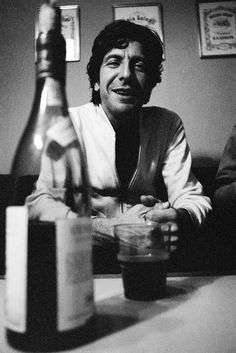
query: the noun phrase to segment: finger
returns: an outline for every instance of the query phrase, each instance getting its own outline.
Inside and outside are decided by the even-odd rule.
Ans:
[[[163,233],[169,236],[174,240],[178,234],[179,232],[179,228],[177,223],[175,222],[169,222],[165,223],[162,223],[161,226],[162,228],[160,229],[164,232]]]
[[[178,236],[176,236],[170,235],[169,244],[169,248],[171,253],[173,253],[176,249],[177,251],[178,245],[178,240],[179,240]]]
[[[159,226],[160,227],[158,222],[152,221],[149,219],[148,220],[145,216],[145,223],[149,226],[153,226],[158,227]]]
[[[176,251],[178,247],[178,240],[179,240],[177,228],[172,224],[169,224],[169,234],[165,233],[164,236],[164,242],[166,247],[170,253],[172,253]]]
[[[151,210],[151,207],[146,206],[142,204],[137,204],[128,209],[127,213],[132,214],[142,214],[147,212]]]
[[[157,209],[163,210],[166,209],[170,208],[170,204],[169,201],[165,201],[167,202],[160,202],[155,204],[154,208]]]
[[[176,222],[177,224],[177,214],[174,209],[170,208],[158,208],[156,204],[152,209],[148,210],[146,214],[146,219],[148,219],[152,221],[163,223],[172,222]]]
[[[143,205],[150,207],[154,206],[157,202],[158,203],[162,201],[156,198],[151,195],[143,195],[140,197],[140,201],[141,201]]]

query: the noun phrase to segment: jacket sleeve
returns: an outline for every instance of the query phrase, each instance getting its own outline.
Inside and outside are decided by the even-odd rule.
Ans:
[[[224,151],[221,159],[216,177],[217,187],[213,199],[214,206],[223,214],[229,216],[236,217],[236,125],[234,127],[224,149]]]
[[[191,171],[192,160],[190,150],[187,142],[183,125],[179,117],[176,121],[171,141],[164,158],[162,173],[168,194],[168,198],[172,207],[178,209],[183,208],[188,211],[195,226],[201,225],[204,221],[208,213],[211,209],[211,203],[209,198],[203,195],[203,190],[202,186]]]

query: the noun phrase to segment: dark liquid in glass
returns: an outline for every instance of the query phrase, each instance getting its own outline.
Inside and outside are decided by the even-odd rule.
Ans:
[[[124,293],[126,298],[134,300],[149,301],[159,299],[164,297],[166,293],[166,285],[167,265],[167,261],[160,261],[159,259],[146,255],[148,256],[136,256],[128,257],[124,256],[118,257],[120,263],[123,282],[124,288]]]

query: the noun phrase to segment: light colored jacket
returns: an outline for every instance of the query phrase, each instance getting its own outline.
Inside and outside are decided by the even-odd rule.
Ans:
[[[129,183],[127,199],[121,201],[119,193],[119,180],[115,165],[115,144],[116,134],[109,120],[101,107],[89,103],[82,106],[70,109],[71,118],[77,133],[82,134],[87,157],[89,178],[93,190],[92,201],[93,216],[110,217],[117,217],[126,210],[127,206],[140,203],[139,199],[141,195],[151,195],[164,201],[168,200],[173,208],[185,208],[189,213],[194,223],[199,226],[204,220],[211,207],[209,198],[203,195],[202,186],[191,172],[191,154],[186,139],[183,125],[181,119],[174,113],[166,109],[157,107],[143,107],[140,117],[140,146],[137,167]],[[58,173],[51,174],[53,160],[44,156],[42,162],[41,172],[36,185],[36,190],[27,198],[26,203],[29,208],[31,219],[52,220],[58,218],[69,217],[73,215],[70,205],[66,205],[66,173],[62,160],[57,169]]]

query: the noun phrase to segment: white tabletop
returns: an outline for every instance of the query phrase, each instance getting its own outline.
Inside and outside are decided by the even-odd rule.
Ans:
[[[189,353],[236,353],[236,275],[229,276],[205,277],[178,277],[168,278],[168,294],[166,298],[152,302],[136,302],[124,298],[121,278],[96,278],[94,282],[96,306],[96,323],[98,331],[92,342],[65,352],[86,353]],[[5,338],[3,312],[4,314],[4,280],[0,280],[0,353],[6,353],[17,352],[6,343]]]

